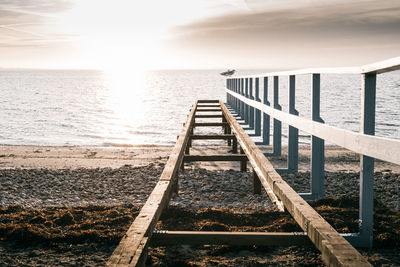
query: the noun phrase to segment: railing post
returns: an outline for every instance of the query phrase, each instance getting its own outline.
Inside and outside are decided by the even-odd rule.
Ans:
[[[298,129],[294,127],[289,125],[289,129],[288,152],[288,170],[290,171],[297,172],[298,170]],[[298,115],[298,111],[295,108],[295,75],[290,75],[289,78],[289,113],[294,115]]]
[[[274,119],[273,122],[273,156],[281,156],[281,144],[282,134],[281,125],[281,121]],[[282,109],[280,105],[279,104],[279,76],[274,76],[274,96],[273,107],[278,110]]]
[[[238,102],[236,97],[234,97],[234,109],[237,114],[238,112]],[[234,82],[234,86],[233,90],[236,94],[237,92],[237,80],[235,77]]]
[[[245,105],[243,101],[241,101],[241,113],[240,115],[243,120],[244,120],[245,116]],[[242,78],[240,82],[241,84],[241,94],[242,96],[246,95],[244,93],[244,78]]]
[[[263,128],[262,132],[263,142],[264,144],[269,145],[270,143],[270,117],[268,114],[264,113],[263,114]],[[268,100],[268,77],[264,77],[264,86],[263,103],[266,105],[270,106],[270,102]]]
[[[249,107],[249,125],[251,129],[254,129],[254,107],[250,106]],[[249,98],[252,100],[254,100],[253,91],[253,78],[249,78]]]
[[[249,122],[249,107],[246,103],[245,105],[244,120],[247,125]],[[249,89],[248,87],[249,83],[249,79],[247,78],[245,78],[245,97],[248,98],[249,96]]]
[[[324,197],[325,178],[324,163],[324,140],[315,136],[311,136],[311,186],[311,194],[309,199],[319,199]],[[314,121],[324,123],[320,116],[320,74],[312,74],[312,120]]]
[[[255,111],[255,135],[257,136],[261,136],[261,111],[257,109]],[[259,78],[256,78],[255,81],[255,99],[257,102],[261,102],[261,100],[259,94]]]
[[[373,188],[374,180],[374,158],[362,155],[361,154],[360,165],[360,206],[359,210],[360,222],[359,220],[360,237],[361,241],[359,245],[365,247],[372,247],[373,237],[373,226],[374,194]],[[363,74],[363,80],[361,96],[362,97],[361,110],[361,133],[369,135],[375,135],[375,119],[376,97],[376,74]]]

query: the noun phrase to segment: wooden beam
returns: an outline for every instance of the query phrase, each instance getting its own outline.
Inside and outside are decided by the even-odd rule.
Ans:
[[[198,109],[195,111],[200,112],[217,112],[222,110],[220,109],[215,109],[210,108],[206,109]]]
[[[203,123],[194,123],[193,127],[207,127],[222,126],[226,126],[230,125],[226,122],[207,122]]]
[[[219,100],[197,100],[197,103],[219,103]]]
[[[195,115],[195,118],[221,118],[224,116],[221,114],[211,114],[207,115]]]
[[[202,104],[204,105],[199,105],[196,107],[201,108],[205,107],[212,108],[220,108],[220,105],[209,105],[205,104],[207,105]]]
[[[191,129],[194,122],[194,116],[197,105],[197,101],[192,109],[184,126],[180,134],[176,144],[172,151],[158,182],[151,193],[142,209],[113,253],[107,263],[108,266],[143,266],[146,260],[147,254],[147,247],[155,226],[161,214],[164,207],[168,204],[174,184],[177,182],[177,173],[183,160],[185,148],[188,144]]]
[[[300,196],[286,183],[276,171],[273,166],[230,113],[224,103],[219,101],[225,117],[231,126],[232,130],[254,169],[258,171],[257,175],[263,185],[267,185],[280,200],[299,225],[307,234],[316,247],[321,251],[323,261],[329,266],[371,266],[367,260],[327,222]]]
[[[213,244],[211,245],[222,244],[244,246],[260,245],[261,246],[283,246],[296,245],[309,246],[313,244],[303,232],[295,233],[265,232],[217,232],[201,231],[197,232],[193,231],[155,231],[152,236],[150,245],[155,246],[174,245],[179,244],[196,245]]]
[[[192,135],[191,134],[190,139],[195,140],[222,140],[233,139],[235,136],[232,134],[218,134],[216,135]]]
[[[205,161],[247,161],[247,157],[246,155],[234,154],[231,154],[227,155],[185,155],[184,158],[184,162],[188,162]]]

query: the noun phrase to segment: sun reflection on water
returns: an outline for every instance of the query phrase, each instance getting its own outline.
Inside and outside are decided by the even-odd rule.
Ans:
[[[119,129],[118,136],[123,132],[129,143],[138,143],[134,140],[137,136],[133,133],[145,124],[150,107],[148,99],[152,97],[148,92],[147,83],[147,71],[131,70],[112,69],[114,70],[105,70],[103,74],[104,78],[106,102],[105,105],[114,113],[113,116],[116,120],[115,125],[124,125],[124,128],[130,128],[130,132],[125,129]]]

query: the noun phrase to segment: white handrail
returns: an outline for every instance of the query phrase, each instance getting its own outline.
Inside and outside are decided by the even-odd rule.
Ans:
[[[285,71],[274,72],[270,72],[252,75],[239,76],[235,76],[231,78],[256,78],[277,76],[281,76],[298,75],[319,73],[320,74],[359,74],[374,73],[379,74],[396,70],[400,70],[400,57],[393,58],[365,65],[356,67],[347,67],[325,68],[309,68],[293,70]]]
[[[400,140],[391,139],[362,134],[331,126],[294,115],[273,108],[260,102],[246,98],[246,97],[226,89],[226,92],[243,102],[261,111],[282,122],[292,126],[298,129],[345,148],[353,151],[357,153],[400,165]]]

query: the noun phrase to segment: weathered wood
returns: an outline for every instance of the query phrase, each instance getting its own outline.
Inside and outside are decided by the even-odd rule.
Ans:
[[[195,118],[221,118],[224,116],[221,114],[211,114],[207,115],[195,115]]]
[[[198,109],[195,111],[200,112],[217,112],[222,110],[220,109],[214,109],[208,108],[210,109]]]
[[[172,189],[177,179],[177,173],[182,162],[185,148],[188,144],[190,131],[194,122],[194,116],[197,104],[196,102],[189,115],[187,121],[180,134],[176,144],[171,153],[159,180],[140,212],[111,256],[107,263],[108,266],[139,266],[144,265],[147,255],[146,251],[155,225],[160,216],[163,209],[169,201]]]
[[[193,140],[222,140],[233,139],[234,137],[234,135],[232,134],[226,134],[220,135],[222,134],[213,135],[209,134],[211,135],[192,135],[189,137]]]
[[[188,162],[205,161],[247,161],[247,156],[238,154],[236,155],[229,154],[227,155],[185,155],[184,158],[184,162]]]
[[[253,167],[259,169],[263,176],[259,175],[262,185],[267,184],[282,202],[287,210],[293,217],[299,225],[307,234],[316,247],[321,251],[323,261],[330,266],[371,266],[367,260],[353,247],[329,224],[300,196],[285,182],[275,170],[273,166],[238,123],[230,113],[222,101],[220,101],[221,107],[226,118],[230,124],[233,132],[236,136],[240,145]]]
[[[256,172],[255,172],[253,168],[253,194],[261,194],[261,183],[258,177]]]
[[[202,123],[194,123],[194,127],[212,127],[216,126],[214,127],[222,126],[226,126],[230,125],[226,122],[206,122]]]
[[[197,100],[197,103],[219,103],[219,100]]]
[[[211,108],[220,108],[220,107],[219,103],[218,105],[206,105],[202,104],[204,105],[198,105],[197,108],[204,108],[202,107]]]
[[[201,231],[197,232],[191,231],[157,231],[153,233],[150,243],[151,246],[160,246],[182,244],[195,245],[214,244],[212,245],[221,244],[247,246],[255,245],[270,246],[285,246],[296,245],[309,246],[313,244],[303,232],[295,233],[265,232],[217,232]]]

